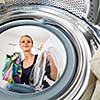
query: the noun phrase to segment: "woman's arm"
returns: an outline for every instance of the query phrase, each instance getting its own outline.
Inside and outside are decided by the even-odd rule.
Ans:
[[[57,68],[51,55],[49,51],[47,53],[47,59],[50,63],[50,77],[54,80],[58,79],[57,78],[57,72],[58,74]]]

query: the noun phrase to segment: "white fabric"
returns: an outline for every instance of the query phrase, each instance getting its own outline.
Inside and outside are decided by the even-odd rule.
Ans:
[[[50,38],[45,42],[44,46],[43,44],[42,52],[46,50],[49,50],[51,54],[51,56],[52,56],[57,68],[58,72],[58,77],[61,76],[64,70],[65,66],[65,64],[66,63],[63,61],[67,59],[63,59],[65,58],[61,55],[66,53],[64,51],[60,51],[62,50],[59,44],[59,47],[58,45],[58,41],[55,42],[55,39],[51,38]]]
[[[100,80],[98,80],[97,79],[96,84],[93,95],[92,96],[91,100],[100,100]]]
[[[95,53],[93,57],[92,57],[90,61],[91,67],[92,72],[93,72],[98,79],[100,79],[100,47]]]
[[[61,58],[60,53],[54,44],[53,41],[49,40],[44,44],[44,45],[42,49],[42,50],[38,56],[36,63],[34,66],[34,72],[32,72],[30,76],[31,76],[30,79],[31,81],[33,78],[34,82],[35,83],[33,83],[35,87],[36,85],[36,87],[39,91],[41,84],[42,86],[42,81],[44,76],[45,70],[46,59],[47,55],[46,54],[43,58],[43,54],[49,51],[53,59],[55,64],[57,67],[58,73],[57,77],[59,77],[59,69],[61,66],[60,62],[59,64],[60,61],[58,61],[62,59],[59,59],[59,55]],[[50,85],[56,82],[51,81],[53,82],[49,82],[52,83]]]
[[[97,51],[96,51],[94,55],[91,59],[90,61],[91,67],[91,69],[94,74],[97,78],[96,85],[92,96],[91,100],[100,100],[100,46]]]

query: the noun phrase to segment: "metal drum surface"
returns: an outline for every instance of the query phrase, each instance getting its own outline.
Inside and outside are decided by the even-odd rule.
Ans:
[[[66,58],[65,68],[61,76],[58,81],[49,88],[46,89],[41,92],[35,93],[25,93],[27,94],[16,93],[9,91],[6,90],[2,88],[0,88],[0,96],[2,99],[3,100],[10,100],[13,96],[13,100],[39,100],[42,98],[44,99],[42,100],[53,100],[58,99],[58,100],[62,99],[71,100],[73,99],[76,100],[80,99],[86,88],[88,83],[90,72],[90,68],[89,61],[91,57],[92,53],[91,44],[91,40],[95,43],[99,42],[98,41],[96,34],[96,33],[93,29],[87,22],[72,14],[64,10],[63,10],[53,7],[42,5],[32,5],[34,6],[14,7],[10,8],[7,12],[2,15],[0,19],[0,36],[2,36],[4,32],[12,28],[18,27],[21,26],[35,26],[40,27],[49,31],[58,38],[61,42],[65,50],[65,54]],[[1,37],[0,43],[1,45],[3,41]],[[89,36],[87,35],[90,34]]]

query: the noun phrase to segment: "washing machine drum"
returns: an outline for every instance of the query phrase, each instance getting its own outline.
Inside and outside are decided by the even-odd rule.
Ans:
[[[83,33],[85,33],[89,30],[93,31],[89,25],[87,23],[76,16],[64,10],[59,9],[42,5],[36,5],[32,6],[24,7],[10,8],[6,13],[1,16],[0,21],[0,37],[1,51],[0,55],[2,59],[0,62],[0,64],[3,64],[4,56],[7,53],[11,53],[15,50],[19,50],[17,47],[17,43],[16,41],[20,35],[25,34],[23,33],[28,33],[33,37],[36,42],[36,46],[38,45],[39,47],[39,43],[44,42],[51,40],[48,42],[51,47],[56,48],[54,53],[56,61],[58,61],[57,63],[58,73],[59,71],[59,76],[57,80],[54,84],[47,88],[39,92],[27,93],[18,93],[9,91],[2,87],[3,84],[1,79],[0,98],[3,100],[11,100],[9,99],[18,100],[42,100],[40,99],[46,100],[63,99],[70,100],[74,99],[78,100],[82,95],[87,87],[90,71],[89,61],[91,56],[89,45]],[[48,47],[50,46],[46,45],[44,45]]]

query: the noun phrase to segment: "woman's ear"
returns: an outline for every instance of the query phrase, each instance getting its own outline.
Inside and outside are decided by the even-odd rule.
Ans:
[[[33,43],[32,46],[33,47],[34,47]]]

